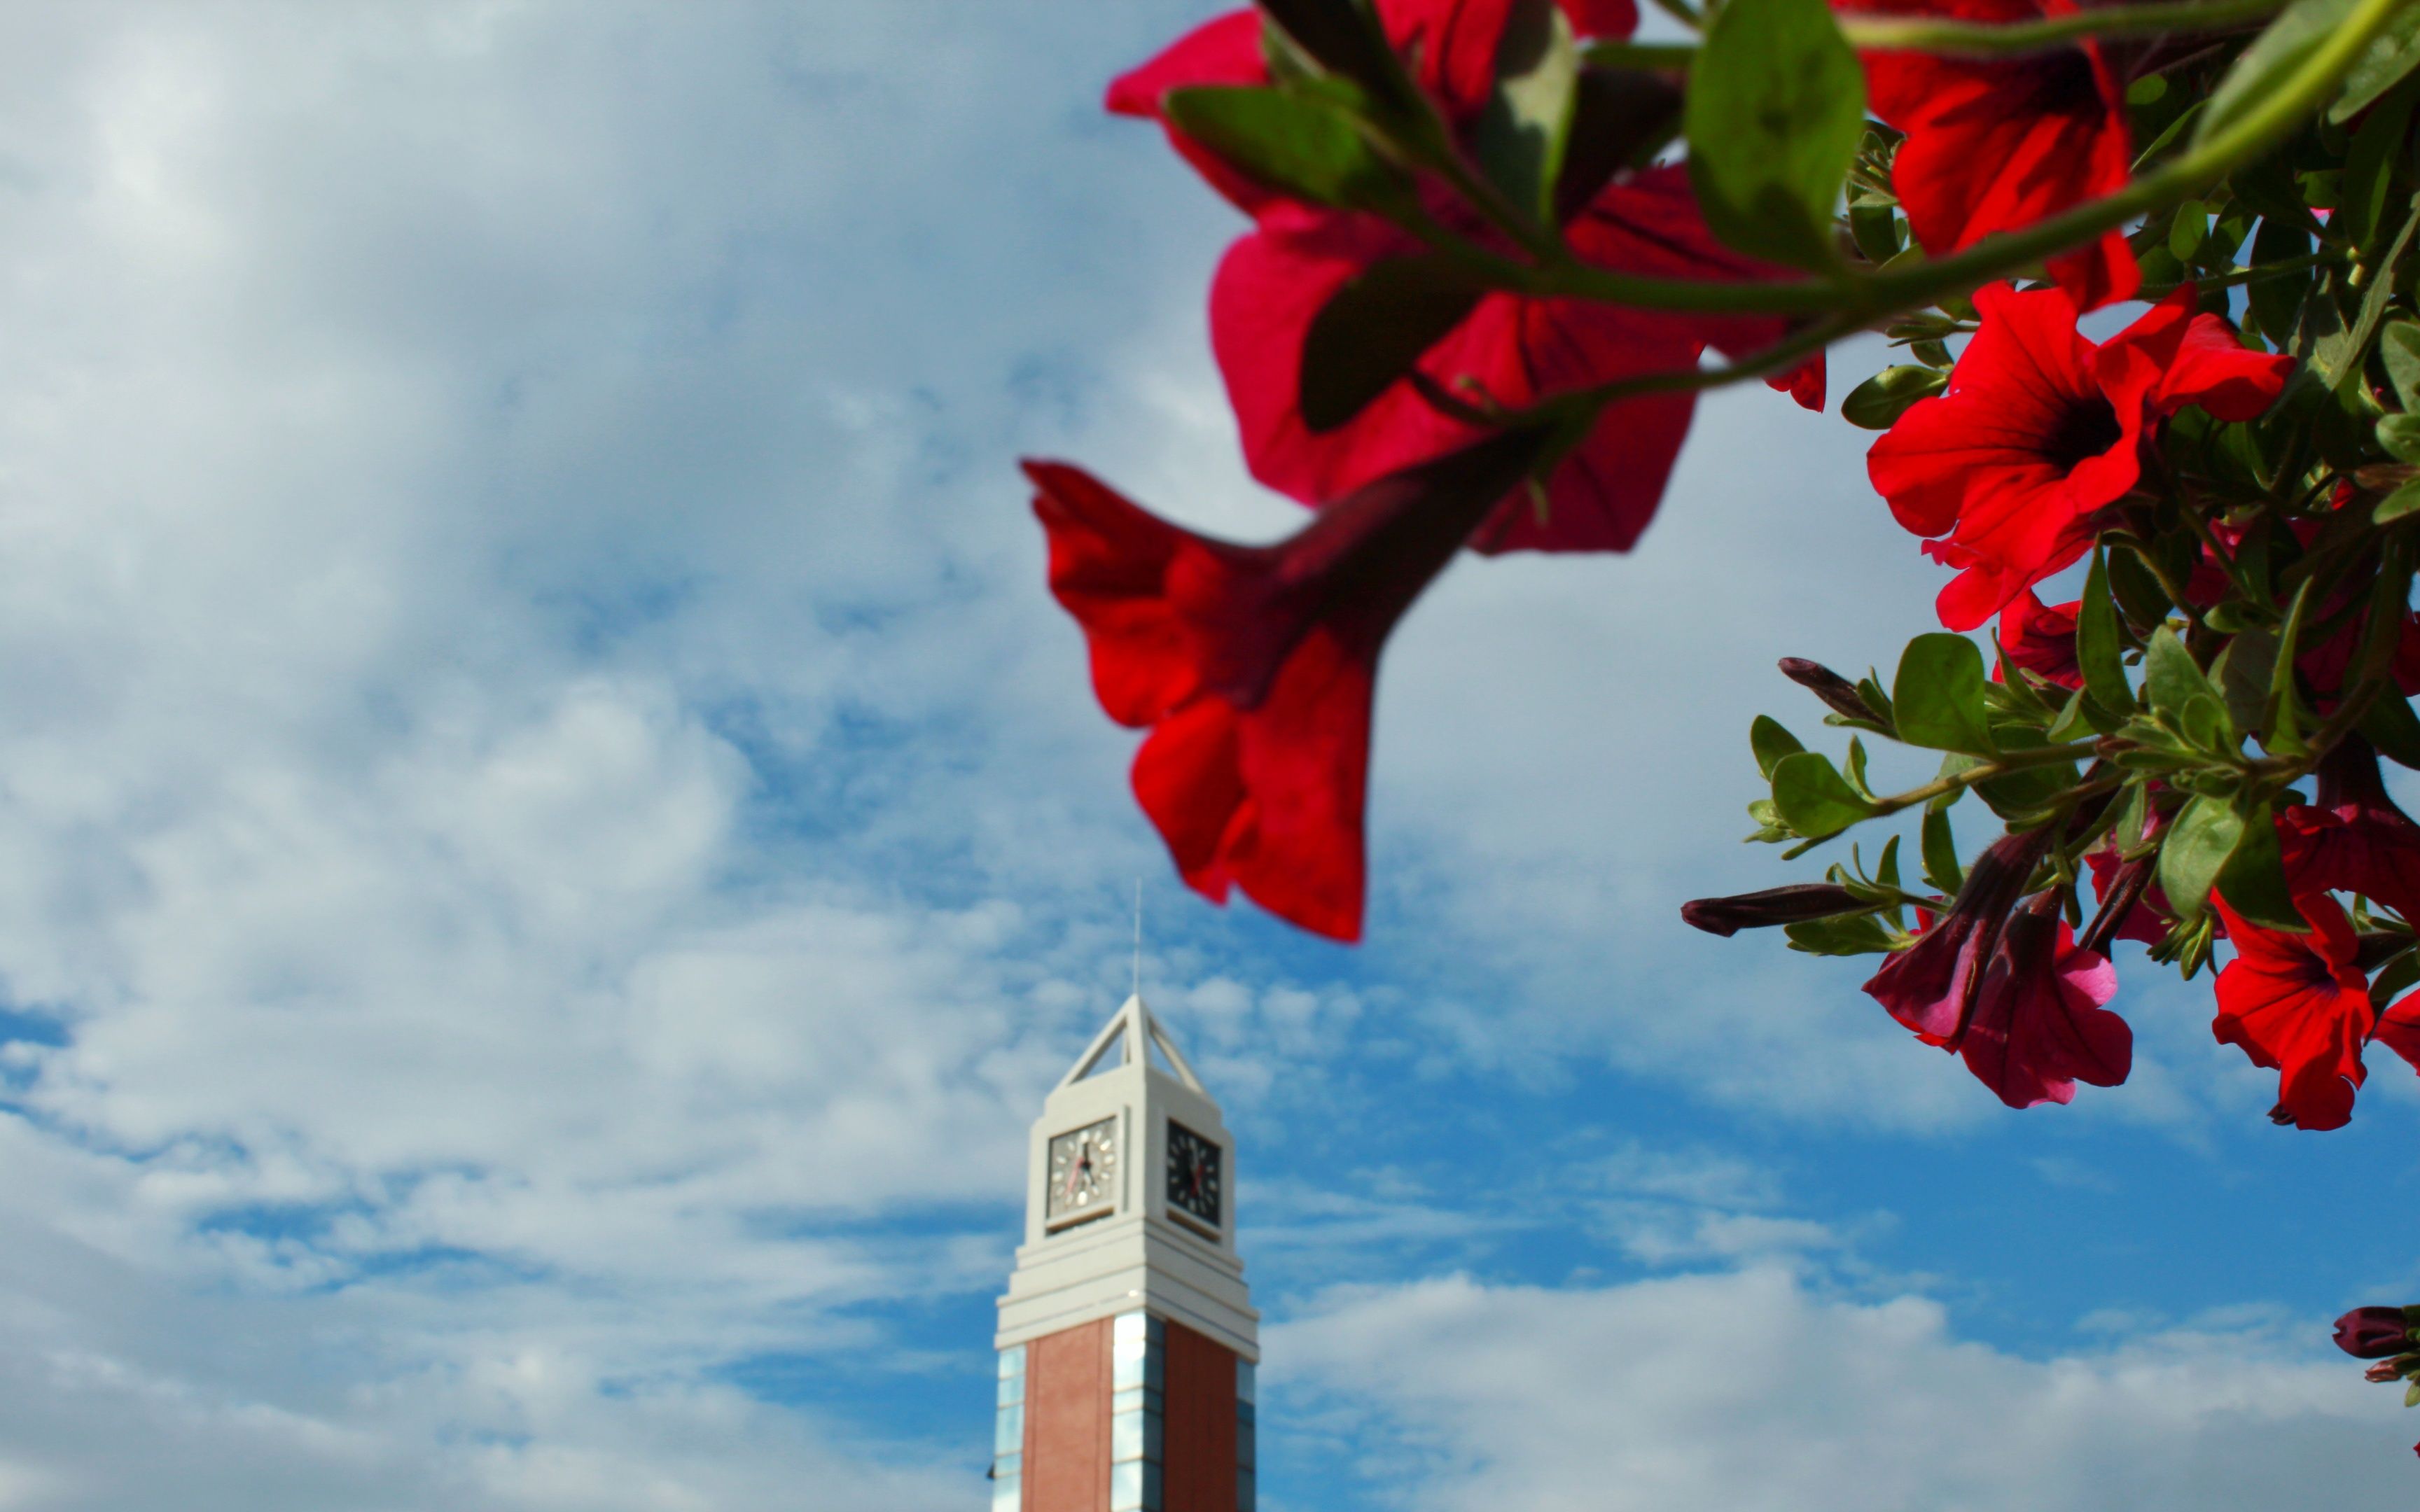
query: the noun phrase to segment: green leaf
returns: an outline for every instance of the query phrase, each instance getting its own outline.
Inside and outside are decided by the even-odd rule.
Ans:
[[[1925,882],[1945,897],[1954,898],[1962,886],[1963,876],[1947,811],[1929,809],[1923,816],[1920,833],[1920,850]]]
[[[2106,553],[2095,548],[2082,591],[2076,635],[2076,648],[2086,688],[2103,709],[2121,714],[2135,708],[2134,695],[2127,680],[2122,662],[2123,642],[2110,589]]]
[[[1898,857],[1900,836],[1893,835],[1886,842],[1872,874],[1875,881],[1885,886],[1896,888],[1902,886]]]
[[[2420,715],[2415,715],[2408,700],[2390,692],[2376,699],[2360,722],[2360,730],[2383,755],[2408,768],[2420,769]]]
[[[1683,113],[1691,180],[1707,223],[1719,238],[1739,250],[1784,263],[1821,269],[1834,266],[1833,218],[1841,185],[1865,132],[1864,70],[1823,0],[1730,0],[1711,22],[1690,81]]]
[[[2346,75],[2338,97],[2327,113],[2327,120],[2336,124],[2350,119],[2409,75],[2420,63],[2420,9],[2406,8],[2393,17]]]
[[[1846,782],[1828,758],[1818,753],[1803,751],[1784,757],[1776,763],[1772,776],[1773,799],[1785,823],[1796,832],[1812,840],[1829,837],[1871,815],[1873,808]]]
[[[2229,906],[2245,918],[2269,929],[2306,934],[2311,927],[2295,906],[2286,877],[2270,804],[2261,802],[2242,818],[2242,832],[2218,875],[2216,886]]]
[[[2208,208],[2198,199],[2187,201],[2178,207],[2171,222],[2166,242],[2168,250],[2180,263],[2189,263],[2200,247],[2208,229]]]
[[[1924,364],[1899,364],[1885,367],[1852,391],[1840,403],[1840,418],[1863,428],[1882,431],[1890,427],[1912,406],[1945,390],[1949,375]]]
[[[1751,748],[1762,777],[1770,782],[1776,766],[1782,758],[1802,751],[1805,748],[1786,728],[1770,717],[1760,715],[1752,723],[1750,734]]]
[[[2277,89],[2350,13],[2355,0],[2296,0],[2242,51],[2211,95],[2194,136],[2196,146],[2211,139]]]
[[[2420,194],[2411,200],[2396,239],[2374,267],[2344,351],[2334,359],[2341,367],[2322,369],[2321,376],[2334,386],[2359,383],[2365,355],[2378,332],[2390,299],[2397,287],[2398,268],[2420,228]]]
[[[2146,693],[2153,708],[2170,715],[2180,715],[2187,701],[2197,693],[2216,699],[2219,693],[2172,630],[2164,625],[2152,636],[2145,653]]]
[[[2257,726],[2265,750],[2273,755],[2296,758],[2307,754],[2308,747],[2304,737],[2295,666],[2300,648],[2300,641],[2311,600],[2312,579],[2306,578],[2295,592],[2272,663],[2271,683]]]
[[[1896,673],[1892,692],[1895,723],[1901,741],[1931,748],[1988,757],[1996,750],[1988,724],[1983,660],[1979,649],[1965,636],[1937,633],[1916,637],[1906,648]]]
[[[2381,340],[2381,350],[2402,408],[2408,411],[2420,411],[2420,322],[2399,320],[2385,326]]]
[[[2209,892],[2243,833],[2244,820],[2226,799],[2196,795],[2183,809],[2162,843],[2157,879],[2180,920],[2191,920],[2201,917]]]
[[[2264,728],[2264,717],[2274,679],[2279,644],[2277,635],[2263,629],[2249,629],[2237,634],[2211,669],[2211,677],[2221,690],[2226,711],[2235,731],[2253,731]]]
[[[2420,413],[2409,414],[2392,414],[2382,417],[2376,424],[2376,436],[2381,446],[2399,460],[2409,463],[2420,463]]]
[[[1342,427],[1413,368],[1423,355],[1468,315],[1483,292],[1462,263],[1439,255],[1421,254],[1382,260],[1340,286],[1312,319],[1304,339],[1299,375],[1299,403],[1305,424],[1314,435]]]
[[[2342,205],[2335,219],[2355,248],[2371,245],[2380,231],[2414,103],[2413,91],[2403,87],[2381,100],[2356,131],[2349,148],[2341,186]]]
[[[2379,507],[2368,513],[2370,525],[2384,525],[2391,520],[2398,520],[2413,511],[2420,511],[2420,479],[2416,479],[2379,501]]]
[[[1172,90],[1164,97],[1162,108],[1171,125],[1255,180],[1286,194],[1330,207],[1363,209],[1388,216],[1414,214],[1418,206],[1406,179],[1370,146],[1342,106],[1316,96],[1259,87],[1205,86]]]
[[[1487,178],[1514,204],[1522,207],[1544,225],[1554,222],[1556,188],[1560,177],[1573,126],[1581,62],[1570,22],[1555,0],[1517,0],[1501,33],[1496,54],[1496,86],[1473,129],[1472,150]]]
[[[2113,550],[2108,557],[2109,582],[2113,594],[2128,619],[2137,625],[2154,625],[2173,608],[2158,579],[2133,548]]]
[[[2303,303],[2313,282],[2313,274],[2307,269],[2256,277],[2246,287],[2246,298],[2260,328],[2276,347],[2289,344],[2300,320]],[[2313,246],[2307,228],[2266,215],[2253,239],[2251,264],[2255,272],[2309,255]]]
[[[2372,1000],[2381,1010],[2389,1006],[2396,997],[2420,981],[2420,950],[2408,949],[2386,962],[2370,985]]]

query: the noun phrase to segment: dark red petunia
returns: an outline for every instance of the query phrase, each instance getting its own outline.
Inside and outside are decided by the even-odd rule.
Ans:
[[[1973,1011],[2002,930],[2050,841],[2048,829],[2004,836],[1978,857],[1947,912],[1929,924],[1916,943],[1893,954],[1863,988],[1885,1008],[1891,1016],[1928,1043],[1953,1048]]]
[[[1993,61],[1888,51],[1865,56],[1870,108],[1879,118],[1907,134],[1893,162],[1892,179],[1918,244],[1937,258],[1993,233],[2020,228],[2126,186],[2133,155],[2121,81],[2102,47],[2088,39],[2076,46]],[[2049,259],[2050,274],[2086,310],[2133,295],[2140,273],[2123,232],[2115,229],[2091,245]],[[1839,8],[1994,23],[2021,22],[2074,10],[2066,0],[1837,0]]]
[[[2349,1122],[2356,1090],[2366,1076],[2361,1055],[2376,1018],[2366,978],[2355,964],[2358,946],[2344,908],[2324,892],[2301,896],[2296,904],[2312,928],[2306,934],[2273,931],[2242,919],[2215,890],[2210,899],[2225,922],[2237,954],[2215,980],[2218,1012],[2211,1026],[2219,1042],[2239,1045],[2257,1067],[2281,1071],[2280,1093],[2272,1120],[2313,1131],[2338,1128]]]
[[[1096,695],[1112,719],[1150,731],[1132,769],[1134,790],[1189,886],[1220,903],[1233,886],[1292,923],[1342,940],[1358,938],[1363,916],[1366,770],[1376,660],[1392,625],[1536,455],[1535,436],[1511,432],[1335,501],[1290,539],[1255,547],[1207,538],[1168,524],[1072,466],[1027,462],[1048,542],[1050,588],[1086,632]]]
[[[2015,912],[2003,928],[1970,1015],[1954,1046],[1971,1072],[2013,1109],[2071,1102],[2078,1080],[2102,1088],[2121,1085],[2131,1071],[2133,1036],[2124,1019],[2102,1007],[2116,994],[2117,976],[2106,956],[2077,948],[2058,912],[2058,894],[2047,891]]]
[[[2090,546],[2101,512],[2126,496],[2140,481],[2143,452],[2160,420],[2193,405],[2226,422],[2254,419],[2276,400],[2293,363],[2289,357],[2250,352],[2218,316],[2195,313],[2192,287],[2180,287],[2104,345],[2097,346],[2078,333],[2076,305],[2059,289],[2022,292],[1995,284],[1976,291],[1981,327],[1962,354],[1944,394],[1916,403],[1869,452],[1869,477],[1904,528],[1930,540],[1926,552],[1961,572],[1936,602],[1942,624],[1956,631],[1977,627],[2046,576],[2076,561]]]
[[[2047,607],[2027,588],[2002,608],[1997,637],[2010,662],[2059,687],[2071,689],[2082,687],[2083,680],[2075,642],[2079,600]],[[1996,681],[2001,673],[1995,665],[1993,675]]]

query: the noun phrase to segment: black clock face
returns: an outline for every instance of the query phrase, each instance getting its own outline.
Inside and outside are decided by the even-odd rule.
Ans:
[[[1172,1121],[1168,1128],[1168,1174],[1167,1199],[1172,1206],[1215,1227],[1221,1223],[1221,1150],[1218,1145]]]

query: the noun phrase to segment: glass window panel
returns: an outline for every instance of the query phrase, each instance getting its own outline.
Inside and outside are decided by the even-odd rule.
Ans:
[[[1156,1464],[1164,1462],[1163,1441],[1163,1417],[1157,1412],[1141,1415],[1140,1420],[1143,1426],[1143,1458]]]
[[[1249,1416],[1240,1416],[1237,1425],[1237,1459],[1240,1466],[1249,1467],[1256,1463],[1256,1426]]]
[[[1146,1394],[1140,1387],[1118,1391],[1114,1394],[1112,1403],[1112,1413],[1138,1412],[1144,1409]]]
[[[1248,1468],[1239,1472],[1237,1482],[1238,1512],[1256,1512],[1256,1476],[1252,1470]]]
[[[1021,1473],[1021,1453],[1011,1453],[998,1456],[994,1463],[993,1472],[995,1478],[1018,1476]]]
[[[1237,1402],[1236,1411],[1239,1421],[1249,1422],[1256,1420],[1256,1410],[1254,1404],[1247,1400]]]
[[[1149,1325],[1152,1320],[1148,1314],[1140,1311],[1117,1316],[1113,1321],[1113,1339],[1122,1346],[1130,1340],[1140,1342],[1149,1337]]]
[[[1115,1463],[1111,1466],[1109,1507],[1111,1512],[1140,1512],[1143,1505],[1143,1473],[1146,1467],[1140,1460]]]
[[[1141,1465],[1143,1483],[1142,1504],[1143,1512],[1159,1512],[1163,1504],[1161,1480],[1161,1466],[1156,1461],[1146,1460]]]
[[[1113,1414],[1111,1422],[1110,1457],[1113,1463],[1142,1458],[1145,1448],[1144,1415],[1139,1412]]]
[[[996,1417],[995,1455],[1021,1453],[1024,1421],[1023,1407],[1019,1404],[1000,1409]]]
[[[998,1383],[997,1405],[1003,1408],[1023,1401],[1024,1378],[1020,1376],[1001,1379]]]
[[[1163,1393],[1155,1389],[1147,1389],[1140,1394],[1144,1411],[1156,1415],[1164,1411]]]
[[[1021,1512],[1021,1476],[1008,1475],[995,1479],[992,1494],[992,1512]]]
[[[999,1357],[999,1374],[1001,1378],[1021,1377],[1025,1371],[1026,1348],[1023,1344],[1001,1351]]]
[[[1256,1367],[1251,1362],[1238,1360],[1236,1369],[1238,1401],[1249,1404],[1256,1402]]]

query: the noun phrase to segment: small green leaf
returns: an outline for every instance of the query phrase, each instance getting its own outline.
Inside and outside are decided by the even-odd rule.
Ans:
[[[2186,805],[2163,841],[2158,869],[2159,883],[2180,920],[2199,918],[2210,891],[2243,833],[2244,820],[2226,799],[2198,795]]]
[[[1885,886],[1896,888],[1900,887],[1901,880],[1898,858],[1900,837],[1894,835],[1886,841],[1872,876],[1875,881]]]
[[[2273,346],[2288,345],[2300,322],[2303,305],[2314,279],[2309,270],[2271,273],[2256,279],[2246,286],[2246,298],[2262,332],[2269,335]],[[2253,241],[2251,263],[2255,272],[2309,255],[2312,249],[2311,234],[2305,227],[2273,217],[2264,217]]]
[[[2393,17],[2346,75],[2338,97],[2327,113],[2327,120],[2339,124],[2353,117],[2420,66],[2420,9],[2406,8]]]
[[[1896,364],[1885,368],[1859,385],[1840,401],[1840,417],[1860,427],[1874,430],[1887,430],[1909,409],[1922,399],[1940,393],[1947,386],[1949,375],[1927,365]]]
[[[1320,97],[1263,87],[1203,86],[1171,90],[1164,97],[1162,108],[1171,125],[1248,176],[1281,193],[1326,206],[1362,209],[1391,216],[1410,215],[1418,205],[1405,178],[1370,146],[1342,107]]]
[[[2354,247],[2373,245],[2381,226],[2415,100],[2412,90],[2401,87],[2378,102],[2356,131],[2349,148],[2340,190],[2342,204],[2335,220]]]
[[[2420,411],[2420,323],[2408,320],[2397,320],[2385,326],[2381,338],[2381,349],[2386,367],[2402,407],[2406,410]]]
[[[2389,1006],[2397,996],[2420,982],[2420,950],[2407,949],[2388,961],[2371,981],[2370,988],[2373,1004],[2381,1010]]]
[[[2145,654],[2146,683],[2144,690],[2154,709],[2172,715],[2180,714],[2187,701],[2197,692],[2217,699],[2217,691],[2171,628],[2162,625],[2151,637]]]
[[[2409,463],[2420,462],[2420,413],[2405,414],[2387,414],[2376,424],[2376,436],[2381,446],[2399,460]]]
[[[2178,207],[2171,223],[2166,243],[2169,251],[2180,263],[2189,263],[2200,247],[2208,229],[2208,208],[2200,200],[2188,200]]]
[[[1928,885],[1945,897],[1954,898],[1962,886],[1963,874],[1947,810],[1928,809],[1923,817],[1920,833],[1920,849],[1924,878]]]
[[[2173,607],[2155,576],[2133,548],[2112,550],[2107,561],[2111,592],[2128,619],[2140,627],[2157,625]]]
[[[1683,112],[1690,177],[1706,222],[1718,237],[1738,250],[1797,266],[1827,269],[1837,261],[1832,231],[1835,204],[1865,131],[1864,70],[1823,0],[1730,0],[1710,23],[1691,78]]]
[[[1893,685],[1894,721],[1901,740],[1930,748],[1989,756],[1996,750],[1988,724],[1983,660],[1979,649],[1966,637],[1944,632],[1916,637],[1904,651]]]
[[[1872,808],[1844,779],[1829,759],[1818,753],[1804,751],[1783,757],[1775,766],[1772,778],[1774,803],[1790,828],[1812,840],[1831,836],[1871,815]]]
[[[2382,754],[2407,768],[2420,769],[2420,716],[2415,714],[2407,699],[2390,692],[2376,699],[2360,722],[2360,730]]]
[[[2295,665],[2299,653],[2300,640],[2311,599],[2312,579],[2306,578],[2296,591],[2272,662],[2270,687],[2262,706],[2262,716],[2256,725],[2265,749],[2273,756],[2299,757],[2307,753],[2307,744],[2304,738]]]
[[[2420,1379],[2415,1379],[2408,1384],[2403,1405],[2408,1409],[2416,1406],[2420,1406]]]
[[[2219,873],[2216,886],[2229,906],[2244,918],[2266,928],[2298,933],[2308,933],[2310,926],[2294,904],[2285,873],[2270,804],[2263,801],[2243,816],[2242,833]]]
[[[2279,89],[2304,60],[2332,35],[2352,10],[2354,0],[2295,0],[2239,55],[2210,98],[2195,135],[2196,145],[2204,143]]]
[[[1886,952],[1892,948],[1892,935],[1880,919],[1871,914],[1857,914],[1801,921],[1788,925],[1783,930],[1791,949],[1818,955],[1841,956]]]
[[[2105,552],[2094,550],[2078,610],[2076,649],[2086,690],[2102,708],[2117,713],[2131,711],[2136,703],[2123,669],[2121,635],[2110,588]]]
[[[1770,717],[1760,715],[1752,723],[1750,736],[1752,749],[1761,776],[1769,781],[1778,762],[1786,756],[1797,753],[1806,748],[1786,728]]]
[[[1556,191],[1570,141],[1581,67],[1571,23],[1555,0],[1516,0],[1500,36],[1496,55],[1496,86],[1475,125],[1471,148],[1487,178],[1513,203],[1526,208],[1543,224],[1553,224]]]
[[[1442,256],[1421,254],[1381,260],[1337,288],[1312,320],[1304,337],[1299,373],[1299,405],[1306,427],[1317,435],[1343,426],[1412,369],[1428,350],[1468,316],[1483,292],[1462,263]]]

